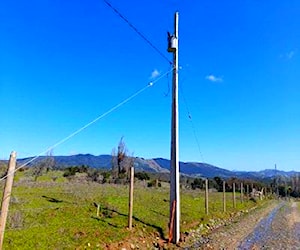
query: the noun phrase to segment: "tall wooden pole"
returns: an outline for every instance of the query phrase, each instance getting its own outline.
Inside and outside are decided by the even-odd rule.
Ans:
[[[130,231],[132,228],[132,224],[133,208],[133,198],[134,182],[134,168],[132,165],[130,168],[130,180],[129,197],[129,210],[128,223],[128,227]]]
[[[4,235],[6,223],[8,212],[9,205],[11,193],[13,182],[14,175],[16,163],[16,152],[12,151],[10,157],[8,167],[7,176],[4,190],[2,200],[1,210],[0,223],[0,249],[2,249],[4,237]]]
[[[223,183],[223,212],[226,212],[226,184],[225,186],[226,182],[224,180]]]
[[[169,229],[173,228],[171,233],[172,237],[172,243],[178,243],[180,238],[180,207],[179,174],[179,153],[178,130],[178,13],[176,11],[174,21],[174,33],[169,39],[169,46],[168,51],[173,53],[173,73],[172,96],[172,110],[171,133],[171,155],[170,178],[170,212]],[[172,219],[173,204],[175,204],[174,218]]]

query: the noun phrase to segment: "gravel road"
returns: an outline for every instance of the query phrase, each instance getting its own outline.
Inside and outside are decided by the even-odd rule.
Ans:
[[[259,249],[283,249],[287,250],[296,249],[300,249],[300,216],[299,203],[292,201],[274,201],[266,207],[255,210],[233,222],[228,225],[221,227],[205,237],[199,236],[195,238],[195,242],[191,245],[184,249],[237,249],[241,250],[248,249],[254,250]]]

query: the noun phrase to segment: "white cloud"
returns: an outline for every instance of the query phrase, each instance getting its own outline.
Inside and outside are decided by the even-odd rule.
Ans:
[[[295,51],[291,51],[287,53],[286,52],[286,57],[287,59],[291,59],[295,54]]]
[[[158,77],[160,74],[160,72],[156,69],[154,69],[151,74],[151,75],[150,79],[154,79]]]
[[[286,53],[280,55],[280,57],[287,60],[291,60],[295,55],[297,52],[297,48],[296,50],[292,50]]]
[[[212,82],[222,82],[223,80],[223,78],[222,77],[218,77],[214,75],[211,74],[211,75],[206,76],[206,79]]]

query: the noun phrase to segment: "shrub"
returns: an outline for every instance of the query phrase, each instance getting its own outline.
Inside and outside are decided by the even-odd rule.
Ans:
[[[160,182],[156,179],[154,180],[153,180],[147,183],[149,184],[146,186],[151,187],[161,187],[161,182]]]
[[[69,167],[64,170],[64,172],[63,176],[66,177],[75,176],[76,173],[87,173],[89,168],[90,167],[88,167],[84,165],[80,166],[75,166]]]
[[[21,211],[16,211],[12,213],[11,212],[11,216],[10,214],[8,218],[8,223],[11,229],[22,228],[24,223],[24,220],[23,215]]]
[[[204,184],[204,181],[202,179],[196,178],[195,178],[193,182],[191,184],[192,189],[196,190],[195,189],[197,188],[202,189]]]
[[[145,172],[137,172],[136,174],[135,172],[135,177],[140,180],[150,180],[150,179],[149,175]]]

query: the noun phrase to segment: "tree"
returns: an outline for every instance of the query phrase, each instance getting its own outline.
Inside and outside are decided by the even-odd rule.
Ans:
[[[123,179],[127,177],[128,177],[129,169],[133,166],[134,162],[134,158],[131,156],[127,156],[129,155],[125,142],[123,141],[123,137],[121,137],[116,151],[115,147],[112,151],[112,173],[114,178],[117,179]]]
[[[216,189],[219,191],[217,192],[222,192],[223,190],[223,181],[220,177],[216,176],[215,178],[214,176],[214,180],[216,184]]]
[[[51,150],[49,151],[48,151],[46,156],[44,157],[39,161],[36,164],[33,168],[33,175],[35,179],[36,182],[38,180],[36,179],[44,173],[47,173],[48,171],[53,169],[55,165],[55,161],[53,155],[53,151]]]
[[[140,180],[150,180],[150,177],[149,176],[146,172],[142,171],[144,172],[139,172],[135,173],[135,177]]]
[[[291,182],[292,190],[291,195],[295,197],[299,197],[300,191],[300,184],[299,175],[297,174],[291,177]]]
[[[91,172],[94,170],[90,170],[91,169],[87,166],[83,165],[79,166],[74,166],[68,167],[64,169],[64,173],[63,175],[64,177],[68,177],[75,176],[77,172],[78,173],[88,173],[89,169]],[[94,173],[90,173],[91,176],[93,176],[93,174]]]
[[[199,178],[195,178],[191,184],[192,189],[196,189],[197,188],[202,189],[204,185],[205,181]]]

